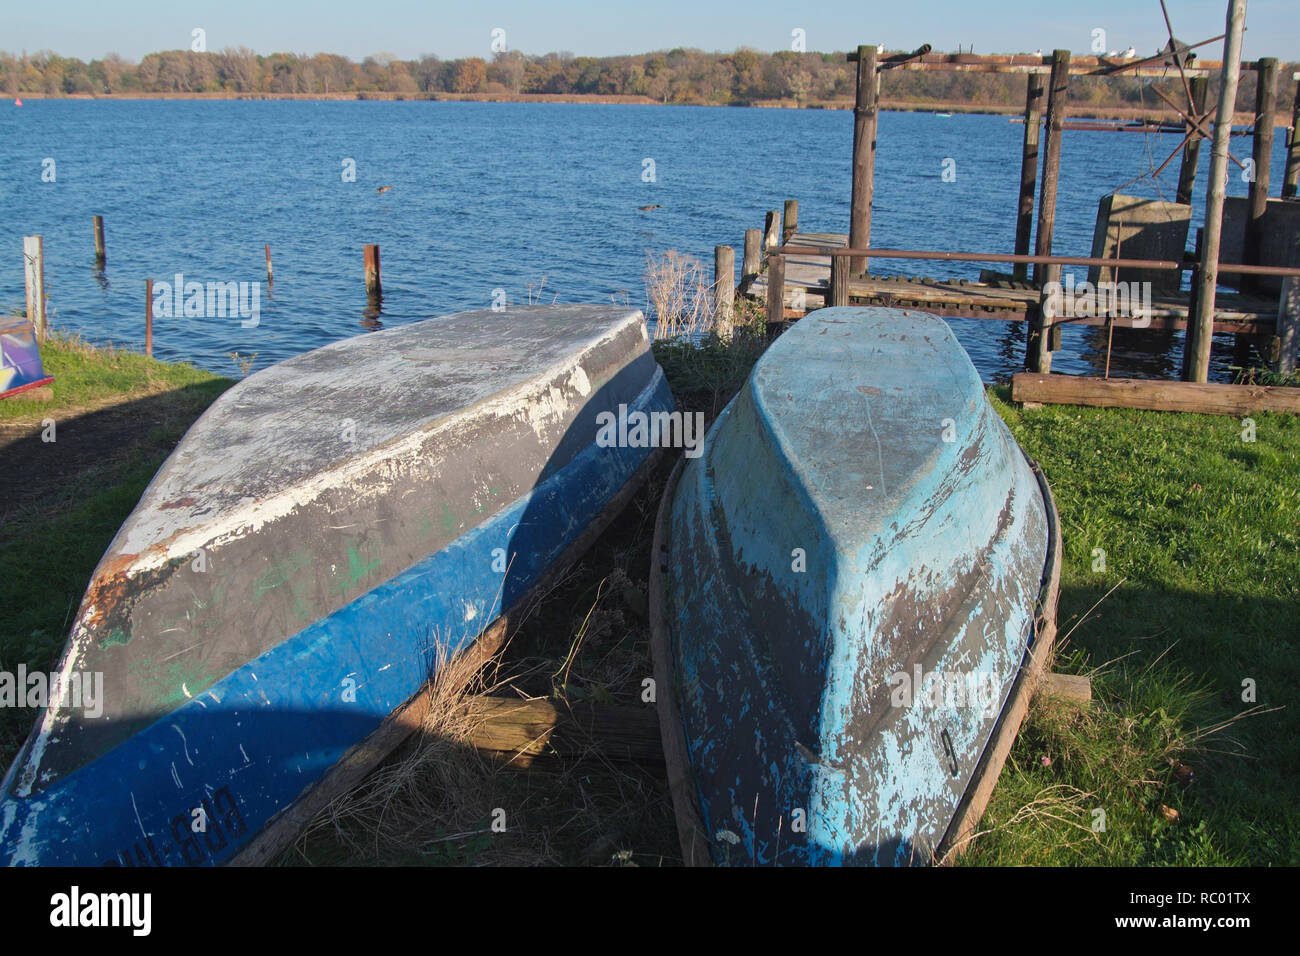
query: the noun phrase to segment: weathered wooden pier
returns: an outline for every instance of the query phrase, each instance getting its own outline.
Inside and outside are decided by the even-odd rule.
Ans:
[[[854,124],[850,219],[848,233],[800,231],[797,200],[769,213],[763,230],[748,229],[738,293],[766,302],[769,322],[786,322],[825,305],[868,305],[913,308],[944,315],[1027,322],[1025,369],[1038,375],[1040,397],[1052,380],[1051,361],[1063,324],[1188,331],[1182,374],[1187,382],[1206,382],[1212,333],[1235,333],[1238,358],[1253,346],[1279,373],[1294,371],[1300,335],[1300,82],[1279,197],[1270,198],[1270,168],[1279,75],[1277,59],[1240,62],[1240,35],[1245,13],[1231,0],[1225,34],[1190,46],[1171,37],[1163,53],[1145,58],[1076,57],[1062,49],[1049,56],[934,54],[927,45],[911,53],[884,54],[867,44],[849,56],[858,66]],[[879,249],[870,244],[878,108],[882,78],[890,70],[937,70],[1023,74],[1027,78],[1021,166],[1013,252]],[[1154,201],[1116,193],[1101,198],[1092,247],[1086,257],[1053,254],[1063,131],[1078,124],[1066,124],[1071,78],[1121,76],[1180,78],[1188,105],[1181,108],[1155,85],[1149,88],[1183,117],[1183,140],[1153,175],[1158,175],[1181,154],[1175,202]],[[1247,197],[1224,197],[1228,160],[1248,168],[1228,151],[1238,73],[1257,75],[1249,188]],[[982,269],[978,279],[936,279],[884,274],[883,263],[894,259],[985,263],[1010,269]],[[1205,229],[1197,231],[1195,252],[1186,251],[1201,143],[1213,140]],[[1082,307],[1059,315],[1053,301],[1065,266],[1088,267],[1090,289],[1081,297]],[[1150,305],[1140,310],[1097,294],[1097,283],[1150,282]],[[1223,93],[1212,133],[1206,98],[1210,77],[1219,75]],[[1224,62],[1197,61],[1194,49],[1226,38]],[[1087,128],[1131,130],[1139,127],[1090,123]]]

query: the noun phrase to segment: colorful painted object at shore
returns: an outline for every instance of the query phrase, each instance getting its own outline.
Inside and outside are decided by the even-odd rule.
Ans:
[[[30,323],[20,319],[11,325],[0,325],[0,399],[53,382],[52,377],[45,374],[33,328]]]

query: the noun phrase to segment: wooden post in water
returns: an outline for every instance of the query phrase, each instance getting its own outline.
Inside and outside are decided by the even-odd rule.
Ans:
[[[781,213],[776,210],[769,210],[766,214],[764,232],[764,251],[768,251],[779,246],[781,233]]]
[[[1027,77],[1027,91],[1023,137],[1019,200],[1014,251],[1018,255],[1028,255],[1033,225],[1034,201],[1037,183],[1040,136],[1044,91],[1043,76],[1030,73]],[[1028,265],[1023,263],[1013,265],[1013,279],[1024,282],[1028,277]]]
[[[267,279],[268,285],[273,284],[273,276],[272,259],[269,244],[264,244]]]
[[[1249,183],[1248,214],[1245,230],[1242,262],[1246,264],[1261,264],[1263,230],[1263,218],[1267,207],[1274,128],[1278,63],[1274,57],[1257,60],[1255,110],[1252,134],[1252,175]],[[1259,286],[1255,277],[1242,276],[1242,291],[1252,291]]]
[[[46,315],[44,286],[43,237],[38,235],[23,237],[24,268],[27,318],[33,326],[36,339],[38,343],[44,342],[46,337]]]
[[[95,258],[97,266],[102,269],[106,262],[106,247],[104,234],[103,215],[93,215],[93,227]]]
[[[782,242],[788,242],[792,236],[796,234],[798,226],[798,216],[799,204],[798,200],[788,199],[784,201],[783,217]]]
[[[734,293],[735,289],[734,268],[734,248],[726,245],[717,245],[715,249],[714,278],[714,288],[715,314],[717,321],[729,326],[734,316]]]
[[[784,290],[785,258],[781,255],[769,257],[767,275],[767,322],[769,326],[784,322]]]
[[[845,306],[849,305],[850,256],[832,256],[831,263],[829,297],[828,306]]]
[[[1288,138],[1288,146],[1281,195],[1285,198],[1296,197],[1300,188],[1300,81],[1298,81],[1295,91],[1291,127]]]
[[[1066,115],[1071,53],[1067,50],[1059,49],[1053,52],[1051,72],[1048,85],[1046,122],[1043,137],[1044,166],[1037,224],[1035,255],[1051,256],[1060,166],[1061,136]],[[1040,301],[1040,308],[1031,315],[1027,337],[1026,366],[1028,370],[1044,374],[1051,371],[1051,341],[1048,328],[1049,320],[1057,319]],[[1060,266],[1035,266],[1034,276],[1041,289],[1051,282],[1059,281]]]
[[[1201,261],[1196,291],[1195,309],[1189,318],[1184,367],[1187,381],[1207,382],[1212,337],[1222,220],[1230,139],[1240,68],[1242,39],[1245,17],[1245,0],[1230,0],[1227,16],[1227,30],[1221,74],[1220,95],[1213,137]]]
[[[850,54],[850,58],[857,60],[857,75],[854,118],[849,246],[856,249],[868,249],[870,242],[871,212],[874,184],[874,164],[878,108],[877,46],[873,45],[859,45],[855,54]],[[854,258],[850,268],[857,273],[865,272],[869,263],[866,258]]]
[[[749,287],[758,276],[762,268],[761,251],[762,232],[757,229],[746,229],[744,239],[741,285],[743,291],[747,291]]]
[[[1183,152],[1175,201],[1181,204],[1191,204],[1203,136],[1195,131],[1195,127],[1190,122],[1185,124],[1185,133],[1189,137]],[[1205,115],[1205,107],[1208,88],[1208,77],[1196,76],[1189,81],[1193,110],[1198,121]]]
[[[382,295],[382,290],[380,256],[380,248],[378,244],[365,244],[364,249],[365,280],[368,296],[375,297]]]
[[[146,314],[145,347],[146,355],[152,356],[153,308],[153,279],[146,279]]]

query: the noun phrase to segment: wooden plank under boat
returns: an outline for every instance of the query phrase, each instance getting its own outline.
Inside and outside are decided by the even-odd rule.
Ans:
[[[687,864],[888,865],[938,862],[958,851],[974,830],[1053,646],[1060,559],[1059,526],[1048,486],[988,403],[978,374],[943,320],[922,313],[880,308],[827,308],[810,314],[777,339],[709,431],[700,457],[679,461],[661,503],[654,547],[650,597],[660,721],[683,855]]]
[[[91,580],[57,671],[64,690],[40,718],[0,789],[0,864],[208,864],[265,859],[264,839],[345,766],[353,779],[398,740],[390,715],[408,712],[440,660],[472,650],[591,539],[626,501],[659,452],[651,447],[609,447],[598,439],[602,415],[672,411],[673,399],[650,350],[642,313],[628,308],[566,305],[460,313],[334,343],[258,372],[230,389],[197,421],[159,471],[108,549]],[[101,681],[96,702],[79,691]]]

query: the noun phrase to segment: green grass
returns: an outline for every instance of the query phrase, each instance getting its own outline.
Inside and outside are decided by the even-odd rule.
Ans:
[[[1232,417],[1052,406],[1027,411],[1008,404],[1006,389],[994,389],[989,396],[1026,451],[1042,465],[1058,501],[1064,548],[1059,619],[1064,642],[1056,669],[1093,675],[1094,702],[1086,712],[1042,697],[1036,702],[1011,754],[981,827],[992,831],[972,844],[967,864],[1285,865],[1300,862],[1300,715],[1294,707],[1300,682],[1300,420],[1290,416],[1256,414],[1253,443],[1241,420]],[[1255,682],[1256,701],[1243,700],[1243,680]],[[1178,779],[1173,763],[1191,767],[1190,784]],[[1105,832],[1093,832],[1096,808],[1105,811]]]
[[[0,423],[45,417],[51,411],[62,413],[78,409],[96,407],[153,392],[197,386],[217,389],[212,397],[230,384],[228,380],[186,364],[165,363],[136,352],[110,347],[97,349],[77,337],[56,332],[40,347],[45,374],[54,376],[54,400],[50,402],[32,400],[21,393],[0,402]]]

